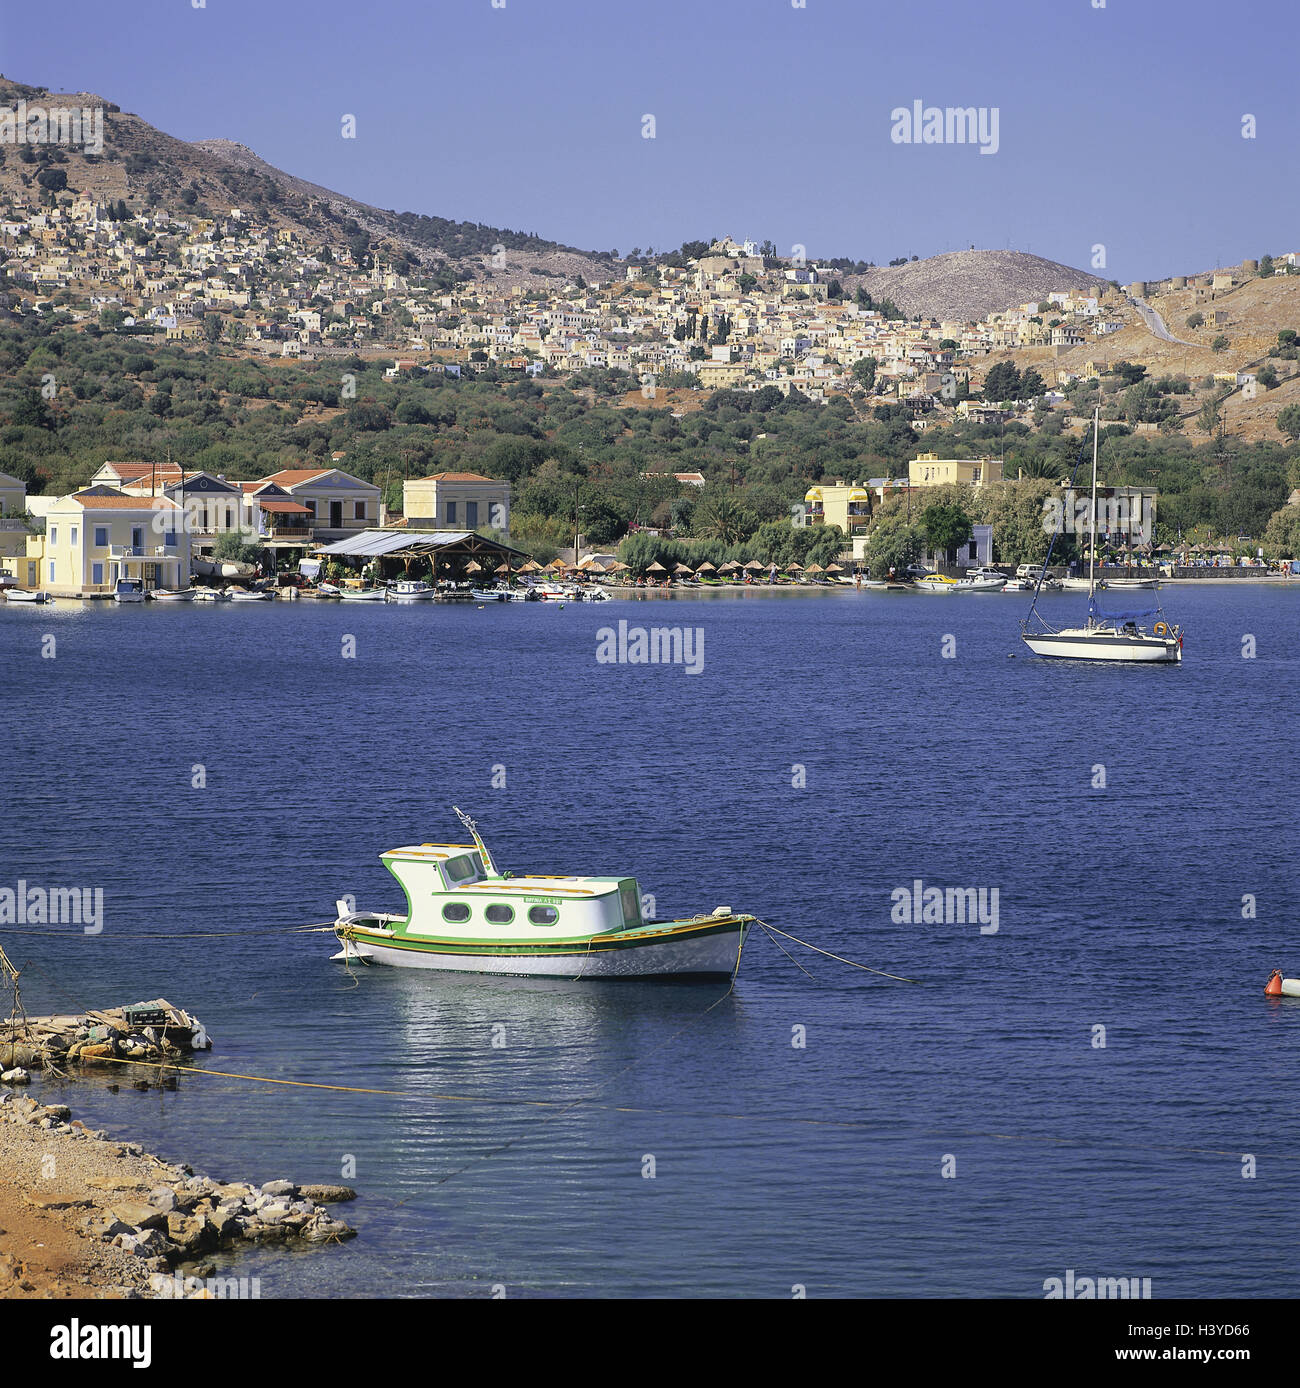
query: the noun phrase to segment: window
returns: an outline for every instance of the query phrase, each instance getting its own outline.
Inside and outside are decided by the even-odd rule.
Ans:
[[[48,577],[50,582],[55,582],[55,568],[56,570],[55,562],[51,560],[48,566]]]
[[[478,502],[466,502],[466,527],[472,530],[477,528],[478,522]]]
[[[56,524],[49,527],[49,542],[52,547],[57,545],[58,541],[58,528]]]
[[[109,533],[107,526],[96,526],[94,529],[94,547],[107,547],[109,543],[108,535]]]
[[[512,907],[506,904],[495,903],[488,906],[485,911],[485,917],[488,922],[495,924],[508,924],[513,921],[515,913]]]
[[[165,547],[172,548],[176,547],[176,531],[166,531],[163,538]]]
[[[532,906],[529,911],[529,922],[536,925],[553,925],[558,919],[558,912],[555,908],[547,906]]]
[[[143,527],[133,526],[131,532],[131,544],[133,549],[139,550],[143,548],[144,544],[144,531]]]
[[[456,513],[457,503],[453,501],[446,502],[446,523],[453,526],[456,522]]]
[[[76,547],[78,543],[79,533],[79,527],[74,525],[70,527],[70,542],[71,546]]]
[[[463,903],[448,903],[442,907],[442,914],[445,921],[456,923],[462,923],[468,920],[471,914],[469,906]]]
[[[481,869],[481,865],[477,854],[464,854],[447,860],[444,865],[448,879],[455,884],[467,881],[477,876]]]
[[[96,562],[92,564],[92,584],[96,586],[102,585],[104,581],[104,566],[102,562]]]
[[[636,884],[631,882],[620,885],[620,898],[623,917],[625,924],[631,925],[640,923],[641,915],[639,898]]]
[[[366,520],[366,504],[363,500],[355,502],[354,518],[358,520]]]

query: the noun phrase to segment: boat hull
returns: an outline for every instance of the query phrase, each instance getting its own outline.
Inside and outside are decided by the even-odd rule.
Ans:
[[[752,925],[752,917],[735,917],[715,921],[677,922],[649,930],[629,931],[577,940],[487,945],[473,940],[424,939],[397,933],[381,935],[357,927],[344,934],[344,948],[333,958],[340,960],[359,957],[369,962],[419,969],[519,976],[584,978],[690,976],[728,977],[736,970],[744,936]]]
[[[1035,654],[1046,657],[1129,663],[1180,663],[1181,651],[1177,638],[1146,636],[1136,638],[1110,633],[1092,635],[1064,632],[1024,635],[1022,639]]]

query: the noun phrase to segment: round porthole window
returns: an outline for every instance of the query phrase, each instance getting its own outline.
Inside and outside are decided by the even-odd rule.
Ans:
[[[485,911],[485,917],[488,922],[495,924],[508,924],[513,921],[515,913],[511,906],[504,904],[490,904]]]
[[[461,903],[449,903],[443,906],[442,913],[444,920],[455,923],[462,923],[469,920],[471,912],[468,905]]]
[[[555,908],[547,906],[532,906],[529,911],[529,921],[536,925],[553,925],[558,919],[558,912]]]

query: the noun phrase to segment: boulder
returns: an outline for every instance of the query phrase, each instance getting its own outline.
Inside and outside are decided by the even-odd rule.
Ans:
[[[156,1209],[164,1213],[169,1213],[177,1209],[177,1200],[176,1193],[168,1187],[164,1186],[151,1190],[147,1197],[148,1203]]]
[[[260,1189],[262,1194],[273,1197],[292,1196],[297,1188],[292,1182],[281,1180],[275,1180],[263,1184]]]
[[[122,1200],[113,1203],[110,1207],[110,1213],[123,1223],[139,1229],[157,1229],[165,1226],[167,1214],[146,1203],[129,1200]]]
[[[25,1085],[31,1082],[30,1072],[20,1067],[16,1066],[0,1074],[0,1082],[12,1085]]]
[[[300,1195],[305,1199],[320,1204],[351,1201],[357,1198],[357,1191],[344,1185],[326,1184],[312,1184],[299,1187]]]
[[[205,1220],[184,1214],[174,1213],[167,1216],[167,1237],[181,1249],[187,1251],[195,1251],[204,1243],[207,1231]]]

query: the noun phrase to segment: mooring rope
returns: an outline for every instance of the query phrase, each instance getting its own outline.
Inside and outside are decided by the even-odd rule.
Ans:
[[[798,938],[761,920],[755,922],[770,933],[779,934],[811,950],[861,970],[897,981],[919,984],[923,981],[891,974],[850,960]]]

